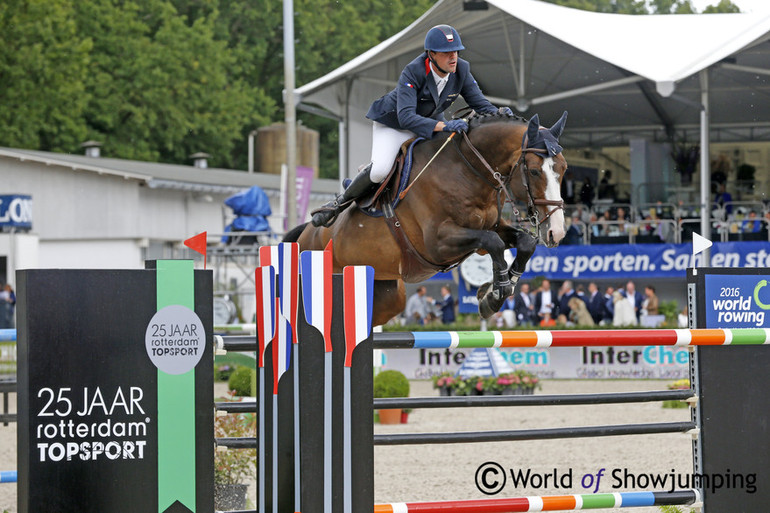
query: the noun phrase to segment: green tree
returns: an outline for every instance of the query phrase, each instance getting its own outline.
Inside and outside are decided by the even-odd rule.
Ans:
[[[718,4],[714,5],[710,5],[704,9],[703,13],[737,13],[741,12],[739,7],[731,2],[730,0],[720,0]]]
[[[89,96],[84,81],[87,71],[91,41],[79,32],[74,17],[74,2],[67,0],[11,0],[0,3],[0,106],[0,145],[54,151],[69,151],[85,140],[86,130],[82,117]]]
[[[178,14],[172,3],[158,0],[139,3],[97,0],[85,0],[78,3],[80,27],[83,32],[93,34],[94,48],[88,86],[92,94],[86,116],[90,137],[103,141],[109,155],[124,158],[181,163],[189,162],[188,156],[198,150],[212,153],[212,165],[232,167],[234,146],[242,140],[241,128],[252,118],[254,100],[241,80],[231,74],[235,59],[226,47],[226,42],[214,39],[217,11],[191,21]]]

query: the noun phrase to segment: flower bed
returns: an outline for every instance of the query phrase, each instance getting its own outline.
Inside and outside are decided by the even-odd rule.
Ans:
[[[541,388],[538,376],[523,370],[518,370],[514,372],[502,374],[496,377],[474,377],[464,378],[456,376],[448,372],[433,377],[433,387],[439,389],[440,395],[455,395],[459,396],[474,395],[529,395],[534,393],[535,389]]]

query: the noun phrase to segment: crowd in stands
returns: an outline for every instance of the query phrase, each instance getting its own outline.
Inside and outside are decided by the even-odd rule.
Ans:
[[[557,290],[552,289],[550,280],[544,278],[537,290],[531,291],[529,283],[520,283],[518,292],[507,299],[500,311],[493,315],[493,324],[498,327],[535,326],[547,327],[552,326],[588,326],[609,325],[618,327],[639,325],[649,327],[659,326],[666,318],[659,311],[660,304],[654,286],[646,285],[643,292],[637,291],[633,281],[629,281],[622,287],[607,286],[602,292],[595,282],[590,282],[586,288],[582,285],[574,286],[571,280],[565,280]]]
[[[565,201],[565,219],[567,227],[563,245],[615,243],[679,243],[691,240],[693,231],[700,231],[700,204],[678,200],[674,203],[657,202],[645,204],[632,204],[628,195],[620,199],[616,193],[616,185],[611,183],[611,171],[605,171],[596,189],[588,177],[584,178],[580,187],[569,170],[562,181],[562,196]],[[770,240],[770,201],[735,201],[727,189],[727,181],[716,181],[712,183],[714,192],[710,215],[713,240]],[[718,180],[721,174],[714,175]]]

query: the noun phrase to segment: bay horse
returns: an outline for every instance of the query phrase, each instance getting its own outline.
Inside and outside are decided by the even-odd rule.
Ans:
[[[286,234],[284,241],[298,242],[301,250],[323,250],[332,239],[334,272],[342,272],[342,268],[349,265],[371,265],[375,272],[373,325],[383,324],[405,309],[405,282],[414,283],[424,281],[438,272],[456,266],[473,252],[490,253],[493,263],[494,281],[479,288],[479,312],[485,319],[498,311],[507,296],[511,295],[539,240],[549,246],[556,246],[565,234],[563,207],[559,186],[568,165],[557,142],[567,120],[565,112],[551,128],[540,127],[537,114],[528,121],[518,116],[498,113],[471,117],[467,134],[460,134],[442,151],[437,153],[450,134],[439,133],[430,140],[415,145],[413,170],[420,170],[435,156],[418,180],[412,172],[410,187],[394,211],[386,201],[382,207],[385,217],[372,217],[353,207],[344,211],[330,227],[316,227],[308,223],[298,226]],[[514,202],[514,198],[527,205],[527,217],[536,229],[534,234],[501,217],[504,201]],[[516,256],[509,269],[503,253],[509,248],[517,248]],[[517,217],[520,213],[513,204],[513,212]]]

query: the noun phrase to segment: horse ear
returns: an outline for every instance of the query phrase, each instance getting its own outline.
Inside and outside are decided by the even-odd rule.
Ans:
[[[538,114],[534,114],[530,119],[527,131],[527,137],[529,142],[531,143],[536,140],[540,126]]]
[[[564,111],[561,117],[549,130],[554,137],[558,140],[564,129],[568,112]]]

